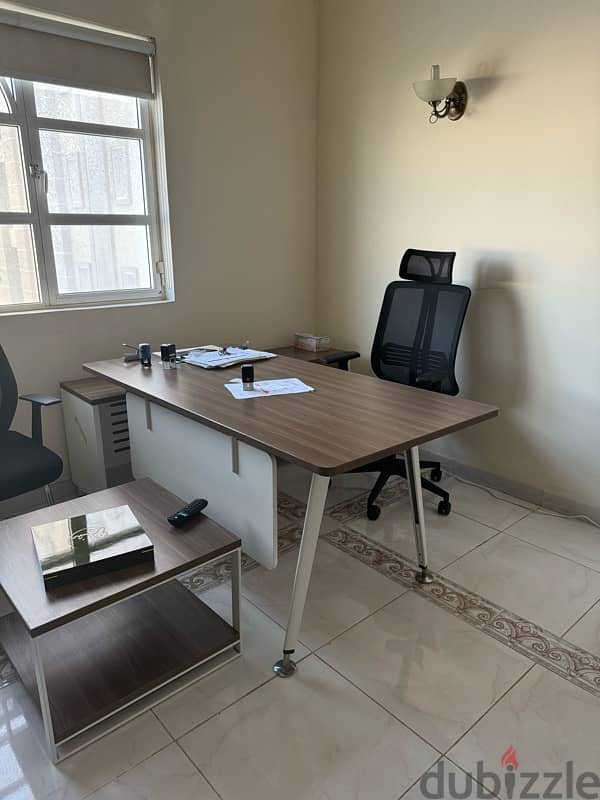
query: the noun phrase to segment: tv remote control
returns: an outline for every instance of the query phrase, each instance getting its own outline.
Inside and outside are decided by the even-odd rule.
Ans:
[[[195,499],[181,509],[177,512],[167,518],[169,523],[175,527],[180,527],[186,523],[186,522],[202,512],[204,508],[208,505],[208,501],[205,499]]]

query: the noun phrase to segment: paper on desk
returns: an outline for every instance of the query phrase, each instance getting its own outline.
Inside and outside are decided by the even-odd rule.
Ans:
[[[220,367],[221,368],[238,364],[272,358],[276,357],[276,354],[257,350],[229,347],[224,355],[216,351],[205,352],[203,351],[193,351],[189,353],[184,362],[197,366],[209,369]]]
[[[179,356],[184,356],[188,355],[192,351],[196,350],[203,351],[217,351],[221,348],[217,345],[203,345],[199,346],[181,348],[177,348],[175,353]],[[152,354],[158,357],[161,355],[160,351],[156,351]]]
[[[254,390],[250,391],[244,389],[240,379],[236,379],[236,381],[225,384],[225,388],[229,390],[235,399],[246,399],[254,397],[262,397],[310,392],[314,391],[314,388],[304,384],[301,380],[294,378],[285,379],[267,380],[254,383]]]

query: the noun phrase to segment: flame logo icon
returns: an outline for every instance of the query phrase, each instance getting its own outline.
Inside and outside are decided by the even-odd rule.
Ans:
[[[511,744],[504,753],[501,757],[501,764],[504,768],[509,766],[517,770],[519,769],[519,764],[516,751]]]

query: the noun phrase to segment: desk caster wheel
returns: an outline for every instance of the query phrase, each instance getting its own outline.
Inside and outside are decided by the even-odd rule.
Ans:
[[[449,516],[451,509],[451,503],[445,500],[441,500],[438,505],[437,509],[439,514],[445,516]]]
[[[440,482],[442,478],[442,473],[441,469],[437,468],[435,468],[431,470],[430,475],[430,480],[436,483]]]
[[[367,507],[367,516],[369,520],[374,521],[378,519],[380,515],[381,511],[380,507],[376,505],[372,505]]]

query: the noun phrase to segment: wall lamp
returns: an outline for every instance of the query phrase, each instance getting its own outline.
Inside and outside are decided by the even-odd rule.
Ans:
[[[440,65],[432,65],[431,70],[431,79],[413,83],[413,87],[417,97],[430,105],[432,109],[429,119],[430,124],[436,123],[438,119],[447,118],[452,121],[458,121],[463,115],[467,106],[468,96],[466,86],[462,81],[458,81],[454,78],[440,78]],[[442,102],[443,106],[439,107]]]

